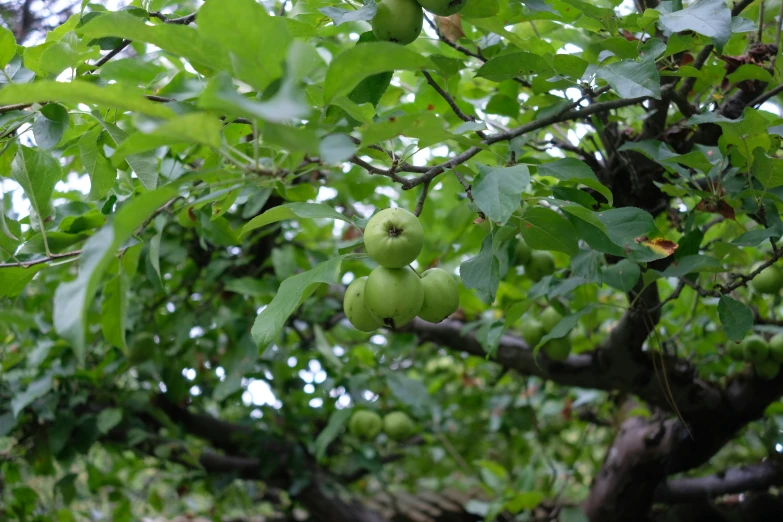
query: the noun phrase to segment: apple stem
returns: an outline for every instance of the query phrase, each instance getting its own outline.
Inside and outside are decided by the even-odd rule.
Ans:
[[[411,265],[409,263],[409,268],[415,272],[419,278],[422,278],[421,274]]]

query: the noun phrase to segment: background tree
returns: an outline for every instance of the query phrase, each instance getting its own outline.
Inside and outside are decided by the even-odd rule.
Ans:
[[[120,6],[89,3],[4,2],[7,29],[0,31],[0,142],[0,354],[1,516],[11,520],[137,520],[145,516],[199,515],[216,520],[410,521],[545,520],[607,522],[637,520],[780,520],[783,507],[774,489],[783,483],[780,330],[783,176],[780,55],[781,1],[626,2],[565,0],[469,0],[460,13],[443,18],[424,12],[423,31],[409,46],[377,41],[370,27],[379,7],[372,1],[147,0]],[[359,333],[342,316],[344,287],[376,266],[364,252],[362,230],[376,209],[400,206],[418,214],[426,237],[414,269],[439,267],[460,277],[460,309],[440,324],[416,320],[398,328]],[[414,424],[369,437],[349,419],[357,411],[406,414]]]

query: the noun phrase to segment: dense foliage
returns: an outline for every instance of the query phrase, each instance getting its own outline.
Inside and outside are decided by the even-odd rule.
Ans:
[[[22,25],[0,30],[0,406],[0,519],[27,521],[139,520],[145,517],[201,516],[211,520],[295,520],[364,522],[501,520],[505,521],[780,520],[783,510],[773,488],[783,485],[783,403],[781,288],[783,181],[780,51],[783,5],[780,0],[696,1],[469,0],[460,3],[426,0],[420,31],[415,0],[206,0],[135,0],[119,11],[85,0],[56,14],[68,19],[51,30],[36,25],[30,1],[18,7]],[[437,269],[445,298],[419,314],[431,318],[453,311],[449,275],[459,282],[459,309],[442,322],[380,320],[359,331],[344,316],[346,286],[372,272],[388,253],[368,257],[363,232],[374,212],[391,206],[417,214],[424,236],[413,270]],[[373,307],[389,304],[376,288]]]

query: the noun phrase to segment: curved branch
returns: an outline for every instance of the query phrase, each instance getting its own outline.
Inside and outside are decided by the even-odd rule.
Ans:
[[[668,481],[660,485],[656,492],[656,501],[670,503],[688,502],[696,500],[724,495],[742,493],[748,491],[758,491],[765,490],[773,486],[783,486],[783,466],[771,460],[768,460],[759,464],[726,470],[714,475],[682,478]]]

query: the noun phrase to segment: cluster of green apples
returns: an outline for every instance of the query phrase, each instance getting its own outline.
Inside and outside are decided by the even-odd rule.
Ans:
[[[533,317],[523,320],[521,327],[521,336],[531,348],[537,346],[543,337],[550,332],[563,318],[561,314],[553,307],[549,306],[540,314],[539,318]],[[568,358],[572,348],[569,336],[565,336],[560,338],[552,339],[547,342],[543,345],[542,349],[548,358],[557,361],[562,361]]]
[[[553,256],[550,252],[538,250],[533,250],[524,240],[520,238],[516,248],[516,262],[525,267],[525,273],[533,282],[538,282],[546,276],[551,275],[555,272],[555,261]]]
[[[368,276],[356,279],[347,288],[344,299],[344,312],[351,324],[360,331],[371,332],[383,326],[394,328],[402,327],[417,316],[428,322],[439,323],[458,310],[459,304],[459,291],[457,283],[449,273],[439,268],[431,268],[420,275],[409,266],[421,252],[424,241],[423,227],[415,215],[403,208],[391,208],[380,211],[370,219],[364,233],[365,248],[370,257],[379,264]]]
[[[770,265],[761,271],[757,276],[752,279],[751,284],[754,290],[762,294],[775,295],[779,295],[783,286],[783,272],[777,265]],[[754,272],[761,264],[758,264],[753,267]]]
[[[351,434],[360,439],[370,441],[375,439],[382,431],[392,440],[401,441],[409,438],[416,432],[416,425],[408,415],[401,411],[397,411],[389,413],[382,418],[378,413],[366,410],[359,410],[351,416],[348,427]]]
[[[378,40],[395,42],[404,45],[410,44],[417,39],[423,28],[423,9],[440,16],[448,16],[458,13],[466,4],[468,0],[381,0],[377,5],[377,12],[372,21],[373,33]]]
[[[763,337],[756,334],[752,334],[747,337],[740,343],[733,343],[729,345],[728,352],[729,356],[735,360],[748,362],[753,365],[756,375],[764,379],[770,380],[775,378],[779,373],[783,359],[783,334],[777,334],[768,341]]]

